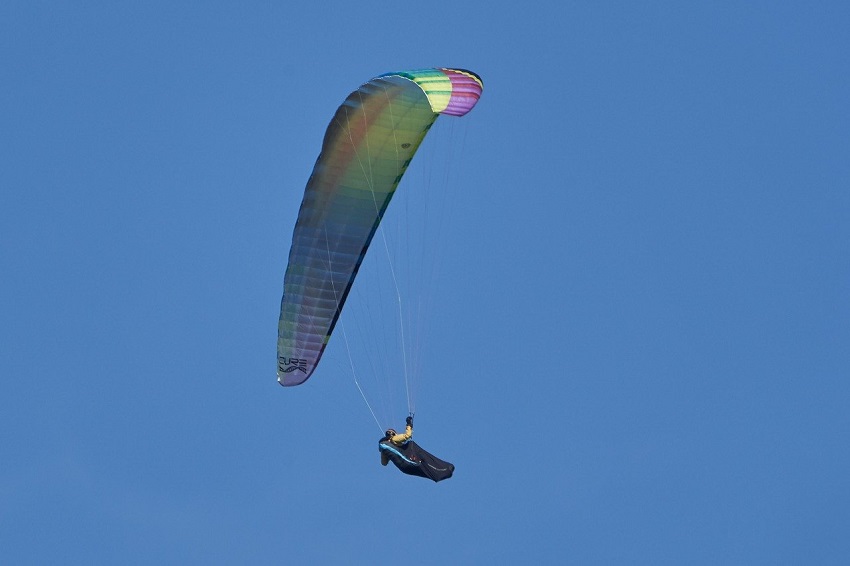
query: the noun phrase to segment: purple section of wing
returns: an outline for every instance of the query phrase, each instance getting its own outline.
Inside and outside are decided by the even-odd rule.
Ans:
[[[441,113],[454,116],[462,116],[469,112],[479,99],[483,90],[481,80],[475,75],[467,71],[451,69],[442,69],[452,83],[452,91],[450,101],[447,108]]]

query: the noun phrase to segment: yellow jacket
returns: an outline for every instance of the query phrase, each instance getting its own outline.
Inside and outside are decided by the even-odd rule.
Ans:
[[[389,442],[397,446],[401,446],[411,438],[412,438],[413,430],[411,425],[407,425],[404,434],[397,434],[390,438]],[[384,467],[388,464],[389,460],[389,455],[385,452],[381,450],[381,463]]]

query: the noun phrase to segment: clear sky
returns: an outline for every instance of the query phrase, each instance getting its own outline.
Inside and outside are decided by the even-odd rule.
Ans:
[[[850,72],[850,4],[843,2],[348,2],[46,2],[6,0],[0,4],[0,562],[12,564],[379,564],[843,564],[850,553]],[[283,276],[294,222],[325,128],[344,96],[376,74],[432,66],[468,67],[484,78],[484,97],[462,123],[461,157],[446,181],[450,194],[416,411],[417,441],[457,466],[456,476],[438,485],[379,465],[377,428],[355,386],[342,343],[335,334],[320,370],[302,387],[283,389],[275,381],[275,343]]]

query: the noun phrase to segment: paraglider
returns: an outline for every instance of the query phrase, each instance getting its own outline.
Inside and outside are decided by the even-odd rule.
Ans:
[[[426,134],[440,115],[463,116],[476,105],[484,85],[476,74],[462,69],[434,68],[383,74],[369,81],[350,94],[336,112],[325,134],[321,151],[307,184],[295,226],[285,275],[278,330],[278,382],[285,387],[303,384],[314,372],[330,339],[367,251],[398,185]]]
[[[394,429],[388,429],[379,441],[379,450],[381,454],[381,463],[384,467],[391,461],[401,471],[406,474],[422,477],[438,482],[451,477],[454,470],[454,465],[437,458],[423,449],[411,439],[413,434],[412,421],[412,416],[407,416],[406,429],[404,433],[398,435]]]

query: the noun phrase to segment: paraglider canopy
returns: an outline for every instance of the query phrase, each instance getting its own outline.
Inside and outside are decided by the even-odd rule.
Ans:
[[[285,276],[278,335],[278,381],[285,386],[298,385],[307,380],[316,368],[336,324],[363,259],[398,184],[429,129],[440,114],[462,116],[473,108],[481,95],[484,83],[473,72],[457,69],[438,68],[390,73],[374,78],[350,94],[336,112],[326,132],[321,151],[307,184],[295,227]]]

